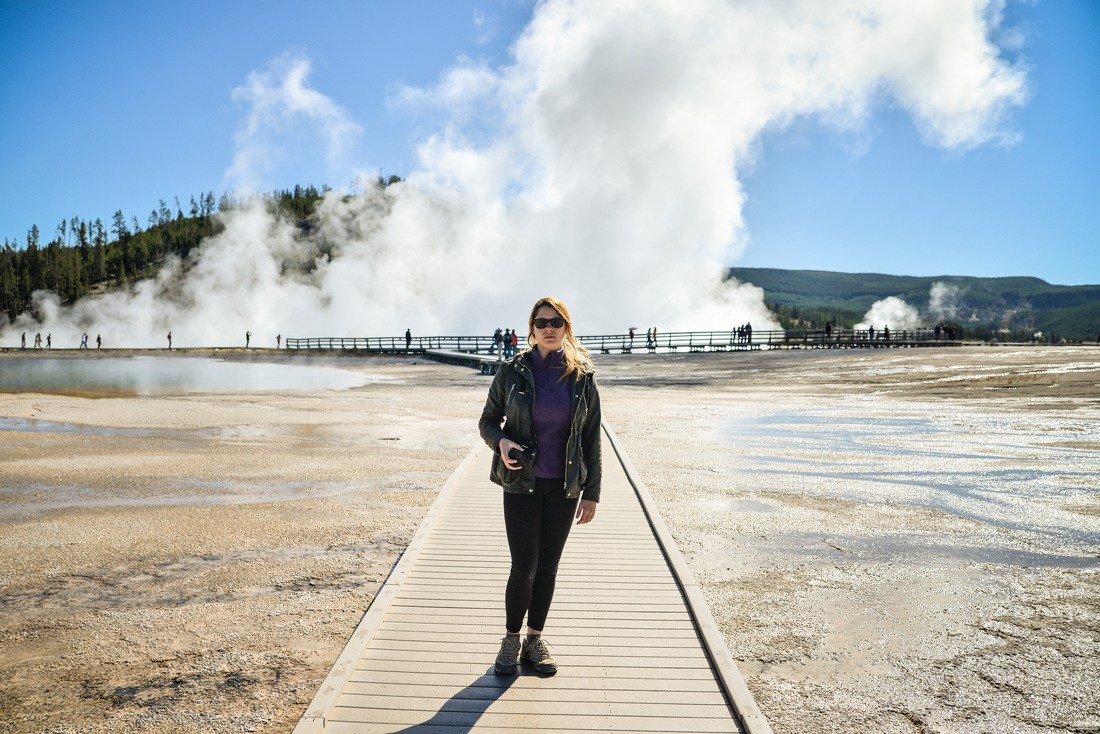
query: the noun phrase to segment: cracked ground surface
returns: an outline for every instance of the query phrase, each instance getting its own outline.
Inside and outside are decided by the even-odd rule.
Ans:
[[[1100,732],[1100,404],[1100,349],[978,349],[597,356],[604,409],[684,552],[752,692],[776,732]],[[394,378],[351,390],[109,397],[8,394],[0,407],[0,710],[11,732],[287,732],[299,717],[444,481],[472,445],[488,380],[465,369],[437,365],[332,359],[328,363]]]
[[[664,365],[608,360],[602,374],[605,409],[684,552],[756,700],[776,732],[1023,732],[1100,732],[1100,484],[1100,349],[972,349],[846,354],[820,353],[669,357]]]
[[[470,449],[485,388],[461,370],[433,365],[367,363],[351,367],[398,378],[352,390],[91,397],[33,394],[5,394],[0,419],[0,495],[0,728],[5,732],[288,732],[307,705],[446,478]]]

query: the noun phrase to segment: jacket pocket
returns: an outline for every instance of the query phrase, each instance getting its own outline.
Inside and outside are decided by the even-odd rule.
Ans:
[[[517,481],[522,471],[509,469],[504,463],[498,452],[494,452],[491,470],[491,478],[497,483],[503,486],[510,485]]]

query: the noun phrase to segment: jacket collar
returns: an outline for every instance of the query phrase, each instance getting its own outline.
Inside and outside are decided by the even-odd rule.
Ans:
[[[534,377],[528,359],[528,353],[534,350],[532,348],[527,348],[505,361],[506,364],[510,364],[513,368],[527,380],[529,384],[534,385]],[[589,373],[579,379],[574,375],[573,383],[590,379]]]
[[[525,349],[509,359],[507,362],[533,386],[534,384],[534,377],[527,359],[527,355],[530,349]]]

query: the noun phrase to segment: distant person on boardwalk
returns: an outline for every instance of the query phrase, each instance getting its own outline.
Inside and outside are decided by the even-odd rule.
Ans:
[[[80,344],[78,349],[88,349],[87,344],[88,336],[85,331],[82,335]]]
[[[251,333],[250,331],[246,331],[246,349],[248,349],[249,348]]]
[[[279,349],[281,345],[281,334],[276,335],[276,348]]]
[[[170,330],[167,335],[168,349],[171,350],[172,348],[172,334]]]
[[[751,323],[746,322],[745,329],[746,342],[751,344],[752,340],[752,328]]]
[[[52,345],[52,334],[47,334],[46,345],[46,349],[51,349]]]
[[[412,340],[411,329],[407,329],[405,333],[405,337],[406,349],[410,349]]]
[[[42,349],[42,342],[41,333],[37,332],[35,336],[34,345],[34,349]]]
[[[868,327],[868,341],[874,341],[875,337],[875,331],[873,325]]]
[[[512,357],[517,353],[518,347],[518,335],[516,330],[512,330],[511,341],[511,348],[510,353]]]
[[[499,357],[503,357],[501,350],[501,348],[503,341],[502,330],[498,327],[495,331],[493,335],[493,343]]]
[[[491,386],[479,424],[480,435],[494,451],[490,480],[503,487],[503,510],[511,563],[505,594],[505,632],[495,664],[496,674],[513,675],[521,659],[540,674],[553,675],[558,669],[542,636],[553,595],[558,564],[574,518],[579,525],[593,520],[599,499],[601,480],[600,401],[589,352],[576,340],[568,309],[556,297],[539,298],[529,315],[528,348],[501,364]],[[521,641],[520,632],[526,615],[527,634]]]
[[[890,340],[890,331],[888,325],[884,326],[883,334],[883,338],[886,342]]]
[[[827,322],[825,326],[825,334],[826,340],[831,340],[832,334],[832,327],[831,322]]]
[[[748,325],[746,324],[738,327],[737,331],[738,335],[738,339],[740,343],[746,343],[748,338]]]
[[[21,336],[21,344],[20,348],[25,350],[26,346],[26,332],[23,332]]]
[[[504,358],[507,358],[511,356],[511,330],[507,327],[502,335],[503,353]]]
[[[98,351],[101,347],[102,342],[100,333],[99,335],[98,333],[96,339],[97,347]]]
[[[631,349],[634,341],[635,333],[635,327],[630,327],[628,331],[629,341]]]

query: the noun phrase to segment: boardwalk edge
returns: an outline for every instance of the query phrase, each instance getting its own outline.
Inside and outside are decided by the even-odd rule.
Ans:
[[[458,480],[481,450],[482,444],[478,442],[450,475],[411,539],[365,612],[363,617],[304,713],[293,730],[292,734],[315,734],[322,731],[325,725],[325,714],[331,709],[347,681],[353,668],[365,650],[400,589],[401,583],[419,552],[429,537],[439,512]]]
[[[602,426],[629,481],[636,493],[653,532],[686,599],[690,613],[694,618],[720,682],[744,730],[749,734],[773,734],[771,727],[757,705],[738,668],[692,572],[667,526],[656,511],[652,497],[632,462],[626,454],[617,435],[605,419]]]

